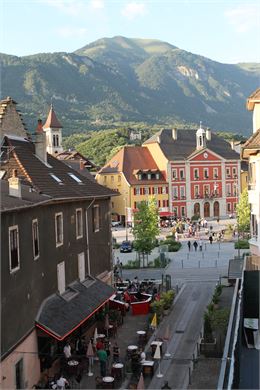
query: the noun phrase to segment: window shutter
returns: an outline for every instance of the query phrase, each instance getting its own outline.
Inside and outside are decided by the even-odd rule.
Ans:
[[[166,194],[168,194],[168,186],[166,186]]]
[[[152,188],[152,194],[154,194],[155,193],[154,188],[153,186]]]
[[[149,196],[151,193],[151,187],[149,187]]]
[[[134,195],[136,195],[136,188],[134,188]]]

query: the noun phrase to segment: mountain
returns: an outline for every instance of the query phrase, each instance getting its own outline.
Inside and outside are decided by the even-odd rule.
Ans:
[[[64,127],[64,133],[82,132],[88,129],[101,127],[116,122],[143,122],[167,125],[197,125],[201,119],[203,124],[215,130],[232,131],[251,134],[251,114],[246,111],[245,106],[246,98],[259,86],[260,64],[239,64],[235,65],[218,63],[205,57],[193,54],[162,41],[149,39],[136,39],[121,37],[100,39],[72,53],[45,53],[22,57],[0,54],[0,61],[2,81],[1,90],[2,97],[10,96],[17,101],[30,131],[35,129],[38,116],[45,118],[52,100],[58,116]]]

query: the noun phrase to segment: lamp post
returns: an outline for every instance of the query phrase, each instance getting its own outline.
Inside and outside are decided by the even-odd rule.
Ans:
[[[128,215],[127,208],[127,199],[126,197],[124,198],[125,202],[125,220],[126,236],[126,241],[128,241],[128,230],[127,215]]]

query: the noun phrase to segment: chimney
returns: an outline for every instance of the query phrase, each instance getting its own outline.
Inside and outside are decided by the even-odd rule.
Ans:
[[[39,118],[38,123],[36,130],[35,150],[35,154],[39,159],[45,163],[47,163],[47,159],[46,142],[46,134],[44,130],[43,132],[42,120],[40,119]]]
[[[15,169],[13,169],[12,174],[12,178],[11,176],[8,180],[9,184],[9,195],[12,196],[19,198],[21,198],[21,182],[20,178],[18,178],[17,174],[17,170]]]
[[[80,159],[80,170],[83,170],[85,166],[84,165],[84,160],[82,159]]]
[[[206,130],[206,140],[211,141],[211,130],[212,129],[208,128]]]
[[[177,140],[177,130],[178,129],[174,128],[172,130],[172,138],[175,140]]]

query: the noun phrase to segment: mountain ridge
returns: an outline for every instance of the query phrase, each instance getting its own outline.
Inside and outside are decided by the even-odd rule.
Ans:
[[[30,130],[39,116],[45,117],[52,99],[58,115],[63,123],[65,132],[70,133],[88,130],[96,123],[110,124],[116,122],[142,121],[146,123],[172,125],[176,124],[188,125],[197,123],[201,120],[215,130],[234,131],[249,134],[251,130],[251,115],[245,109],[246,98],[259,86],[260,65],[255,63],[225,64],[186,51],[161,40],[118,37],[102,38],[73,52],[41,53],[20,57],[0,53],[0,60],[2,71],[2,97],[12,96],[18,103]]]

